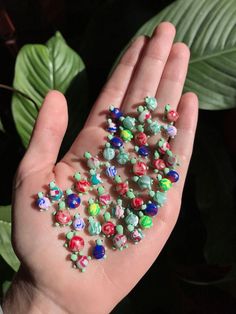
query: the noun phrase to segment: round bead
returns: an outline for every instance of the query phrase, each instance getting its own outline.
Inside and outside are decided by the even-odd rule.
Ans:
[[[123,142],[121,138],[117,137],[113,137],[110,141],[110,145],[111,144],[113,148],[118,149],[122,147],[123,146]]]
[[[89,215],[93,216],[97,216],[100,212],[100,207],[98,203],[91,203],[93,204],[89,204],[88,209]]]
[[[117,170],[115,166],[109,166],[111,167],[107,167],[106,170],[106,175],[109,177],[115,177],[117,174]]]
[[[100,162],[98,158],[96,157],[90,157],[87,161],[87,166],[91,169],[95,169],[99,168],[101,163]]]
[[[136,210],[139,210],[141,208],[144,203],[143,199],[139,197],[136,197],[132,199],[131,204],[132,208]]]
[[[78,255],[78,257],[76,263],[75,263],[78,269],[79,268],[81,270],[83,270],[88,266],[89,260],[87,256],[83,255]]]
[[[140,229],[136,229],[130,233],[130,237],[132,241],[136,243],[140,242],[143,238],[144,236],[141,230]]]
[[[56,186],[52,188],[50,188],[49,195],[51,200],[56,201],[60,200],[63,194],[62,190],[58,187]]]
[[[110,221],[105,222],[102,226],[102,233],[107,236],[109,237],[114,235],[115,233],[115,225]]]
[[[147,203],[146,206],[145,211],[144,211],[146,215],[151,216],[155,216],[157,214],[158,210],[158,206],[154,203]]]
[[[174,122],[178,120],[179,116],[179,114],[174,110],[170,110],[167,114],[167,120],[170,122]]]
[[[152,180],[149,176],[143,175],[145,176],[141,176],[138,180],[137,182],[140,188],[143,189],[151,189],[152,181]]]
[[[161,128],[160,123],[159,125],[157,121],[154,121],[148,125],[148,131],[152,133],[152,134],[156,134],[160,132]]]
[[[135,125],[135,118],[134,118],[127,116],[122,122],[122,123],[124,127],[124,128],[128,129],[132,131],[134,129]]]
[[[165,142],[162,147],[159,147],[158,150],[160,153],[165,154],[166,151],[169,150],[170,150],[170,144],[167,142]]]
[[[127,163],[129,159],[129,155],[126,153],[122,151],[120,151],[116,157],[117,162],[122,165],[126,164]]]
[[[166,130],[167,135],[171,137],[172,138],[174,138],[176,136],[177,132],[177,128],[175,126],[169,125]]]
[[[69,244],[68,246],[70,251],[74,252],[78,252],[82,250],[84,247],[84,239],[81,237],[76,235],[74,236],[70,239]]]
[[[112,118],[116,120],[117,120],[123,115],[121,111],[117,108],[113,108],[110,110],[111,116]]]
[[[97,245],[93,248],[93,252],[92,253],[94,258],[96,259],[100,259],[104,258],[105,254],[105,249],[103,245],[101,245],[95,244]]]
[[[102,206],[106,206],[110,204],[111,202],[111,198],[110,194],[102,194],[104,195],[100,195],[99,198],[99,202]]]
[[[135,137],[135,143],[139,146],[145,145],[147,142],[147,136],[144,132],[140,132],[136,134]]]
[[[138,154],[144,157],[148,156],[149,155],[149,151],[148,147],[144,145],[144,146],[139,147],[138,152]]]
[[[63,225],[67,225],[70,221],[71,223],[71,216],[68,210],[58,210],[55,215],[55,221],[60,224]]]
[[[147,171],[147,167],[146,163],[139,161],[137,162],[133,165],[133,171],[135,175],[140,176],[145,175]]]
[[[161,189],[161,190],[166,191],[167,191],[171,188],[172,184],[172,183],[169,179],[165,178],[163,180],[162,178],[159,182],[159,185]]]
[[[156,109],[157,107],[157,102],[156,98],[152,97],[146,97],[145,100],[146,105],[148,109],[152,111]]]
[[[165,164],[164,160],[160,159],[155,159],[153,162],[154,167],[158,170],[164,170],[166,168],[166,164]]]
[[[139,223],[140,225],[143,229],[147,229],[152,227],[153,225],[152,218],[146,215],[144,215],[140,218]]]
[[[115,151],[114,149],[110,147],[106,147],[103,152],[103,155],[104,159],[108,160],[112,160],[115,156]]]
[[[161,206],[166,202],[167,196],[166,198],[166,193],[164,192],[157,191],[153,197],[154,201],[157,202],[159,206]]]
[[[128,191],[128,184],[125,182],[119,182],[121,183],[117,183],[116,186],[116,190],[118,194],[122,196],[126,194]]]
[[[127,242],[127,237],[125,235],[121,234],[116,234],[113,239],[113,243],[115,248],[120,249],[125,247]]]
[[[100,222],[93,220],[90,219],[89,222],[88,231],[90,235],[99,235],[101,232],[101,226]]]
[[[121,138],[125,141],[131,141],[133,137],[133,135],[131,131],[126,129],[122,129],[124,130],[121,130],[120,134]]]
[[[81,201],[80,197],[76,194],[72,193],[74,194],[71,194],[67,195],[67,197],[66,202],[69,208],[74,209],[78,207],[79,207],[79,206],[81,202]]]
[[[144,123],[146,120],[151,118],[151,115],[149,111],[147,110],[142,111],[139,115],[138,118],[138,119],[140,123]]]
[[[77,181],[75,184],[75,187],[78,192],[83,193],[87,192],[90,188],[91,184],[86,180],[79,180],[81,181]]]
[[[43,210],[47,210],[51,205],[51,204],[50,200],[46,197],[42,197],[38,199],[36,203],[39,208],[39,209]]]
[[[139,221],[139,220],[138,216],[132,213],[130,213],[126,216],[125,221],[125,223],[128,225],[137,226],[137,225]]]
[[[80,231],[84,229],[85,227],[85,223],[83,219],[84,218],[78,217],[80,218],[75,218],[73,222],[73,228],[78,231]]]
[[[178,181],[179,179],[179,175],[176,171],[172,170],[171,170],[167,173],[166,177],[173,183]]]

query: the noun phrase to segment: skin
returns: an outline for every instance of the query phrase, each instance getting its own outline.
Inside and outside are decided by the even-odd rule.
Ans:
[[[175,29],[172,24],[165,22],[159,25],[150,40],[141,36],[136,39],[127,50],[96,101],[84,127],[67,153],[60,162],[56,163],[58,153],[67,125],[67,107],[65,97],[56,90],[48,93],[40,110],[28,149],[20,164],[14,181],[13,204],[13,243],[15,251],[21,262],[21,266],[5,298],[3,305],[4,313],[84,313],[109,313],[129,292],[138,282],[156,259],[172,231],[178,217],[185,178],[192,150],[197,120],[198,102],[196,95],[192,93],[182,94],[190,55],[188,47],[182,43],[173,43]],[[102,127],[105,117],[104,113],[110,104],[120,107],[125,114],[135,112],[134,104],[140,103],[146,95],[155,95],[159,104],[157,113],[163,112],[164,104],[171,103],[171,108],[178,110],[180,117],[176,124],[178,135],[171,143],[173,152],[178,155],[181,165],[178,170],[181,180],[169,191],[167,204],[160,209],[158,216],[154,220],[154,227],[145,232],[145,239],[137,246],[133,245],[121,252],[107,251],[108,258],[103,261],[91,261],[86,273],[82,274],[70,266],[61,236],[68,228],[52,228],[51,211],[40,213],[34,208],[35,194],[39,191],[45,191],[45,184],[54,179],[63,190],[71,185],[70,177],[81,168],[79,160],[86,150],[96,155],[104,141],[105,132]],[[92,239],[84,236],[85,242]],[[109,188],[107,182],[105,187]]]

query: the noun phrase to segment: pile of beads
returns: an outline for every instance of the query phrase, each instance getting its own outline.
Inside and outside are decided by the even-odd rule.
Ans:
[[[71,252],[71,259],[75,267],[84,272],[91,259],[106,259],[106,249],[101,237],[106,237],[112,244],[113,250],[122,250],[128,247],[128,241],[136,244],[144,238],[143,230],[151,228],[153,224],[153,217],[157,215],[159,207],[163,206],[167,198],[167,192],[179,179],[179,175],[175,169],[178,165],[177,158],[172,152],[168,139],[176,137],[177,129],[173,124],[178,120],[178,113],[166,105],[162,121],[153,120],[153,113],[157,107],[157,100],[153,97],[145,97],[143,106],[138,106],[136,117],[123,114],[120,109],[110,106],[107,122],[107,140],[101,153],[102,160],[86,151],[84,155],[88,169],[86,178],[82,178],[81,173],[74,173],[74,185],[64,192],[54,182],[50,182],[48,194],[38,193],[37,205],[40,211],[47,210],[54,207],[53,216],[55,226],[66,226],[71,229],[66,233],[64,246]],[[85,243],[81,234],[85,229],[90,236],[96,236],[92,250],[92,256],[87,256],[82,253]],[[83,195],[90,194],[93,190],[93,196],[88,199],[86,210],[87,214],[87,220],[77,211],[80,206]],[[116,200],[111,198],[111,192],[106,190],[102,184],[105,177],[110,179],[112,191],[117,195]],[[123,167],[132,174],[124,180],[119,174],[117,166]],[[155,140],[158,134],[159,138],[151,146],[149,141],[152,136]],[[129,151],[125,148],[128,144]],[[95,191],[97,196],[93,197]]]

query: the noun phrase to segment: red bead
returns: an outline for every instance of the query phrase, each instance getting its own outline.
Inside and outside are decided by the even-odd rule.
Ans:
[[[145,175],[147,171],[147,165],[143,162],[140,161],[136,162],[133,166],[133,171],[135,175],[140,176]]]
[[[123,182],[119,183],[117,183],[116,186],[116,190],[119,195],[125,195],[128,191],[128,184]]]
[[[165,154],[166,151],[169,150],[170,150],[170,144],[167,142],[165,142],[162,147],[159,147],[158,150],[160,153]]]
[[[115,234],[115,225],[110,221],[105,222],[102,226],[102,230],[103,234],[105,234],[107,236],[111,236]]]
[[[135,141],[138,146],[141,146],[146,144],[147,142],[147,137],[145,133],[141,132],[140,132],[136,134],[135,137]]]
[[[179,116],[179,114],[174,110],[170,110],[167,114],[167,120],[170,122],[174,122],[178,120]]]
[[[79,192],[84,193],[88,191],[91,185],[90,182],[89,182],[85,180],[81,180],[77,182],[76,183],[76,190]]]
[[[165,160],[159,159],[155,159],[153,162],[154,167],[158,170],[164,170],[166,166],[165,162],[163,161]]]
[[[140,209],[144,203],[143,199],[139,197],[136,197],[132,199],[131,204],[132,208],[136,210]]]
[[[68,210],[58,210],[55,216],[55,218],[56,222],[62,225],[64,225],[68,224],[71,220],[71,216]]]
[[[78,252],[82,250],[84,247],[84,241],[82,237],[78,236],[74,236],[70,239],[69,243],[69,247],[70,251],[74,252]]]

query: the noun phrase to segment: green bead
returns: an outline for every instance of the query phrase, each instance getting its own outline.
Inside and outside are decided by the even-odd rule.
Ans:
[[[166,193],[164,192],[156,191],[158,192],[154,193],[153,197],[154,201],[156,201],[160,207],[161,206],[164,205],[165,201],[166,203],[167,196],[166,198]]]
[[[172,183],[169,179],[165,178],[161,180],[160,180],[159,184],[160,188],[164,191],[168,191],[172,186]]]
[[[157,123],[159,122],[153,121],[155,122],[151,122],[148,127],[148,131],[149,131],[154,134],[156,134],[160,132],[161,126]]]
[[[97,216],[100,212],[100,208],[99,204],[95,203],[93,203],[88,206],[88,211],[91,216]]]
[[[152,180],[149,176],[143,175],[145,176],[141,176],[138,180],[137,182],[140,188],[143,189],[151,189],[152,181]]]
[[[133,135],[131,131],[126,129],[122,130],[121,130],[120,134],[121,138],[125,141],[131,141],[133,137]]]
[[[146,105],[148,109],[152,111],[156,109],[157,105],[157,101],[156,98],[152,97],[146,97],[145,100]]]
[[[108,160],[112,160],[115,156],[115,151],[114,149],[110,147],[106,147],[103,152],[103,155],[104,159]]]
[[[126,164],[127,163],[129,159],[129,155],[126,153],[122,151],[120,151],[118,155],[116,157],[117,162],[122,165]]]
[[[124,119],[123,119],[122,123],[125,128],[129,130],[130,130],[134,129],[135,125],[135,118],[133,118],[128,116]]]
[[[153,225],[152,218],[146,215],[142,215],[144,216],[140,217],[139,223],[142,228],[145,229],[151,228]]]

